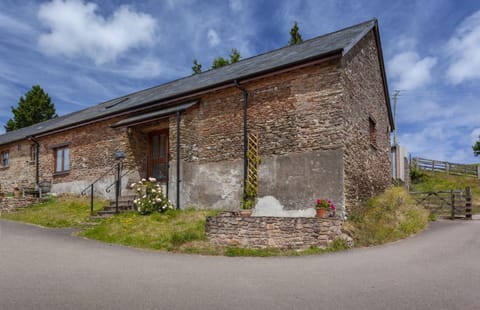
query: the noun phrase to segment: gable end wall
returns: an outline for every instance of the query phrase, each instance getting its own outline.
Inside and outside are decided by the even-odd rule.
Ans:
[[[346,91],[344,95],[345,122],[344,133],[345,151],[344,155],[345,169],[345,193],[347,209],[356,207],[373,195],[382,191],[391,185],[390,136],[388,113],[377,47],[374,34],[372,30],[344,57],[344,71],[343,78]],[[369,118],[373,119],[376,125],[376,145],[371,144],[369,132]]]

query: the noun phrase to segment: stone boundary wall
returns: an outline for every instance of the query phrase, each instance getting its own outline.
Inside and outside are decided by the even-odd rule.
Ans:
[[[313,246],[324,248],[334,240],[339,238],[345,240],[349,246],[353,245],[352,239],[342,231],[343,220],[335,218],[261,217],[243,217],[237,212],[225,212],[215,217],[207,217],[206,222],[206,235],[208,239],[212,244],[220,246],[236,246],[246,248],[269,248],[292,249],[307,249]]]
[[[3,212],[11,212],[16,210],[17,209],[24,208],[41,202],[43,200],[40,198],[36,198],[30,197],[20,198],[4,197],[0,197],[0,213]]]

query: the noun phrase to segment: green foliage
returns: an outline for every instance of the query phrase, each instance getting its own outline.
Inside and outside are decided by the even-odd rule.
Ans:
[[[242,200],[242,203],[241,208],[244,209],[250,209],[254,208],[257,202],[257,192],[256,190],[251,184],[247,182],[245,194]]]
[[[239,52],[236,48],[232,48],[232,50],[230,56],[230,63],[235,63],[239,61],[241,57],[240,53]]]
[[[418,169],[414,168],[413,167],[410,171],[410,177],[411,183],[416,184],[421,183],[426,181],[427,177],[427,175],[422,171]]]
[[[230,59],[226,59],[222,57],[218,57],[214,59],[213,63],[211,68],[214,69],[222,67],[239,61],[241,57],[240,53],[239,52],[236,48],[233,48],[230,55]]]
[[[222,67],[230,64],[229,60],[225,59],[222,57],[219,57],[215,58],[212,64],[212,69],[214,69]]]
[[[471,187],[472,197],[472,213],[480,213],[480,180],[475,177],[471,176],[461,175],[455,175],[447,174],[442,172],[438,172],[424,171],[425,177],[421,182],[417,183],[412,183],[410,189],[413,191],[441,191],[455,189],[464,189],[467,187]]]
[[[197,59],[195,59],[193,60],[193,64],[192,68],[193,74],[198,74],[202,72],[202,65],[199,63],[198,63]]]
[[[480,137],[479,135],[479,140],[475,142],[475,143],[472,147],[473,151],[475,156],[480,156]]]
[[[295,21],[293,26],[290,31],[290,38],[289,45],[293,45],[298,44],[303,42],[303,40],[299,31],[298,23]]]
[[[138,212],[143,215],[150,214],[154,212],[164,212],[170,209],[175,209],[173,205],[169,200],[167,196],[163,193],[161,185],[157,183],[155,178],[149,178],[148,180],[144,179],[136,183],[132,183],[130,187],[135,191],[139,198],[135,199],[134,202],[137,207]]]
[[[103,221],[97,225],[86,230],[80,233],[81,236],[97,240],[141,248],[172,251],[178,251],[194,253],[198,251],[202,247],[206,250],[205,229],[205,217],[214,215],[217,211],[191,210],[168,210],[163,213],[152,213],[149,215],[141,215],[135,212],[123,213]],[[196,245],[193,247],[189,246],[190,242]]]
[[[393,241],[407,237],[425,228],[428,222],[428,211],[416,204],[415,200],[409,195],[403,187],[392,187],[381,194],[369,200],[364,208],[358,209],[351,214],[345,228],[352,231],[356,245],[365,246],[380,244],[387,242]]]
[[[71,227],[81,227],[89,221],[90,209],[90,201],[88,197],[68,196],[62,196],[55,198],[50,198],[46,201],[39,204],[10,213],[2,213],[1,218],[40,225],[46,227],[58,228]],[[107,203],[103,200],[97,200],[94,201],[94,212],[99,210]]]
[[[20,98],[17,108],[11,107],[13,115],[13,119],[9,119],[5,127],[6,131],[10,131],[22,128],[57,117],[55,108],[49,96],[39,85],[35,85],[25,95]]]

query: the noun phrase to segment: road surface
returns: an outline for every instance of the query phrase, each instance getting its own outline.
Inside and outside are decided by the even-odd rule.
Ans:
[[[480,221],[442,221],[434,223],[424,232],[411,238],[386,245],[316,256],[259,258],[235,258],[172,254],[139,250],[72,237],[70,230],[46,229],[34,226],[0,220],[0,310],[21,309],[234,309],[423,309],[480,309]]]

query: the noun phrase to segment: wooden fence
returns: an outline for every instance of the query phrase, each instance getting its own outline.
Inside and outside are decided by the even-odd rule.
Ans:
[[[420,158],[416,157],[411,159],[411,163],[412,167],[417,169],[433,171],[442,172],[449,174],[453,174],[470,175],[475,177],[480,178],[480,165],[476,164],[461,164],[435,160]]]

